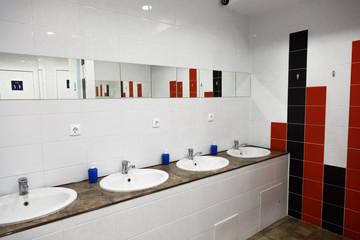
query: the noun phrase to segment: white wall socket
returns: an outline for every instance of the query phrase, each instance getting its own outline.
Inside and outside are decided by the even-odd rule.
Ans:
[[[153,128],[159,128],[160,126],[160,118],[153,118],[153,120],[152,124]]]
[[[81,125],[79,124],[70,124],[69,127],[69,135],[72,136],[79,136],[81,133]]]
[[[213,122],[214,120],[214,113],[208,113],[208,120],[209,122]]]

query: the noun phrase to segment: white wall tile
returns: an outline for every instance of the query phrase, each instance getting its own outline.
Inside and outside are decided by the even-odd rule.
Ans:
[[[79,12],[80,16],[80,28],[82,32],[101,36],[105,36],[116,37],[118,33],[117,22],[117,15],[115,12],[107,11],[86,6],[80,6]]]
[[[83,5],[92,7],[97,8],[104,9],[112,11],[118,11],[117,4],[120,1],[114,0],[78,0],[79,3]]]
[[[146,11],[142,9],[142,6],[149,5],[149,0],[135,0],[128,2],[130,1],[124,0],[119,0],[118,2],[117,0],[118,10],[119,12],[123,14],[145,18],[147,19],[149,16],[149,11]]]
[[[118,28],[119,38],[132,39],[143,41],[147,41],[149,40],[150,32],[150,22],[149,20],[135,17],[122,14],[118,14]]]
[[[18,116],[4,117],[0,117],[0,136],[4,136],[0,138],[0,146],[6,146],[21,145],[37,143],[41,143],[41,122],[39,116]]]
[[[119,45],[117,37],[113,37],[111,36],[109,37],[96,34],[86,34],[88,33],[84,34],[83,50],[83,54],[82,54],[85,59],[93,59],[111,61],[119,61],[119,50],[121,46]]]
[[[24,115],[35,115],[39,114],[40,109],[39,106],[39,101],[33,100],[35,101],[28,101],[24,100],[26,101],[1,101],[0,104],[0,116]]]
[[[36,240],[63,240],[63,234],[61,231],[59,232],[52,233],[38,238],[33,239]]]
[[[34,23],[39,26],[57,27],[62,28],[69,29],[73,29],[77,30],[79,27],[79,6],[76,4],[68,1],[56,0],[32,0],[33,7]]]
[[[200,187],[198,188],[192,189],[186,192],[186,199],[189,213],[196,212],[211,206],[215,204],[217,199],[217,196],[216,183],[212,183]]]
[[[342,127],[326,126],[325,131],[325,145],[334,146],[345,147],[347,146],[348,134],[348,128],[346,127]]]
[[[336,146],[325,145],[324,158],[324,164],[344,168],[346,168],[347,160],[347,149],[346,147]]]
[[[44,187],[44,173],[42,172],[36,172],[34,173],[28,173],[21,175],[17,175],[5,178],[1,178],[0,181],[0,196],[12,193],[18,192],[19,190],[18,179],[21,177],[27,177],[28,179],[28,184],[30,189],[40,188]]]
[[[189,239],[187,230],[189,225],[188,218],[187,216],[176,221],[171,222],[157,229],[158,237],[155,239],[160,240],[168,240],[166,239],[178,240]]]
[[[32,22],[32,9],[31,0],[4,0],[0,2],[0,19],[5,20],[31,24]]]
[[[59,231],[59,229],[62,229],[61,221],[59,221],[52,223],[48,224],[18,233],[7,236],[1,239],[8,240],[33,239],[39,237],[48,235],[53,233]]]
[[[96,220],[73,227],[72,228],[64,229],[63,233],[64,235],[64,240],[84,240],[92,238],[96,236],[97,239],[102,240],[117,240],[116,223],[115,215],[111,215],[106,217],[100,218]]]
[[[182,217],[183,217],[188,214],[188,202],[186,199],[187,195],[184,193],[180,193],[170,197],[158,200],[157,203],[158,226],[160,226],[173,221]]]
[[[33,25],[15,23],[13,22],[0,21],[0,51],[3,52],[21,53],[26,54],[35,54],[34,40],[33,31]]]
[[[175,24],[176,20],[175,1],[176,0],[149,0],[149,4],[153,7],[152,8],[149,12],[149,17],[150,19],[165,23],[174,24]]]
[[[69,183],[81,181],[88,179],[88,175],[87,171],[89,166],[87,164],[83,164],[81,165],[71,166],[63,168],[53,169],[55,170],[49,170],[44,172],[45,184],[46,187],[54,186]]]
[[[0,161],[2,166],[0,169],[0,178],[8,177],[16,175],[19,175],[36,172],[40,172],[44,169],[42,157],[42,144],[37,144],[35,145],[29,145],[10,147],[4,147],[0,148]]]
[[[44,166],[45,170],[55,169],[57,168],[68,167],[72,166],[86,163],[86,145],[84,141],[72,140],[73,141],[53,142],[45,143],[43,146]]]

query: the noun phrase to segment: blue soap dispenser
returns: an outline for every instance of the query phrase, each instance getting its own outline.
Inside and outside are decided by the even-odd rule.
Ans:
[[[162,165],[169,165],[170,160],[170,156],[167,149],[165,149],[165,151],[162,155]]]
[[[98,175],[98,169],[96,168],[94,163],[93,162],[90,166],[90,168],[88,170],[89,183],[92,184],[97,183]]]
[[[213,143],[211,146],[211,155],[216,156],[217,154],[217,150],[218,148],[214,140]]]

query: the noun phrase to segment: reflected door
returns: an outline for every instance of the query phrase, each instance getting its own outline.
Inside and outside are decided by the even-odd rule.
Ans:
[[[57,89],[58,99],[74,99],[78,98],[78,92],[77,83],[73,80],[70,77],[70,72],[66,70],[56,70]]]
[[[5,70],[7,71],[0,70],[0,99],[35,99],[34,82],[34,73],[31,71],[17,71]]]

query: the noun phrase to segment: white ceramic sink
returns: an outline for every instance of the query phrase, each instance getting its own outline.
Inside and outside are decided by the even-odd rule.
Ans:
[[[231,149],[227,150],[227,154],[234,157],[245,158],[255,158],[262,157],[266,156],[270,154],[270,151],[267,149],[255,147],[240,147],[239,150]]]
[[[191,171],[210,171],[220,169],[226,167],[229,163],[230,162],[226,159],[221,157],[207,156],[198,156],[194,157],[194,160],[190,160],[187,158],[181,160],[176,163],[176,166],[181,169]]]
[[[0,225],[5,225],[19,223],[35,219],[58,211],[64,208],[73,202],[77,198],[77,194],[74,190],[66,188],[55,187],[53,188],[42,188],[30,190],[27,196],[21,196],[17,193],[4,196],[0,198]]]
[[[128,174],[116,173],[112,174],[106,177],[100,181],[100,187],[105,190],[113,192],[128,192],[147,189],[153,187],[157,186],[163,183],[168,179],[169,175],[165,171],[153,169],[131,169]]]

